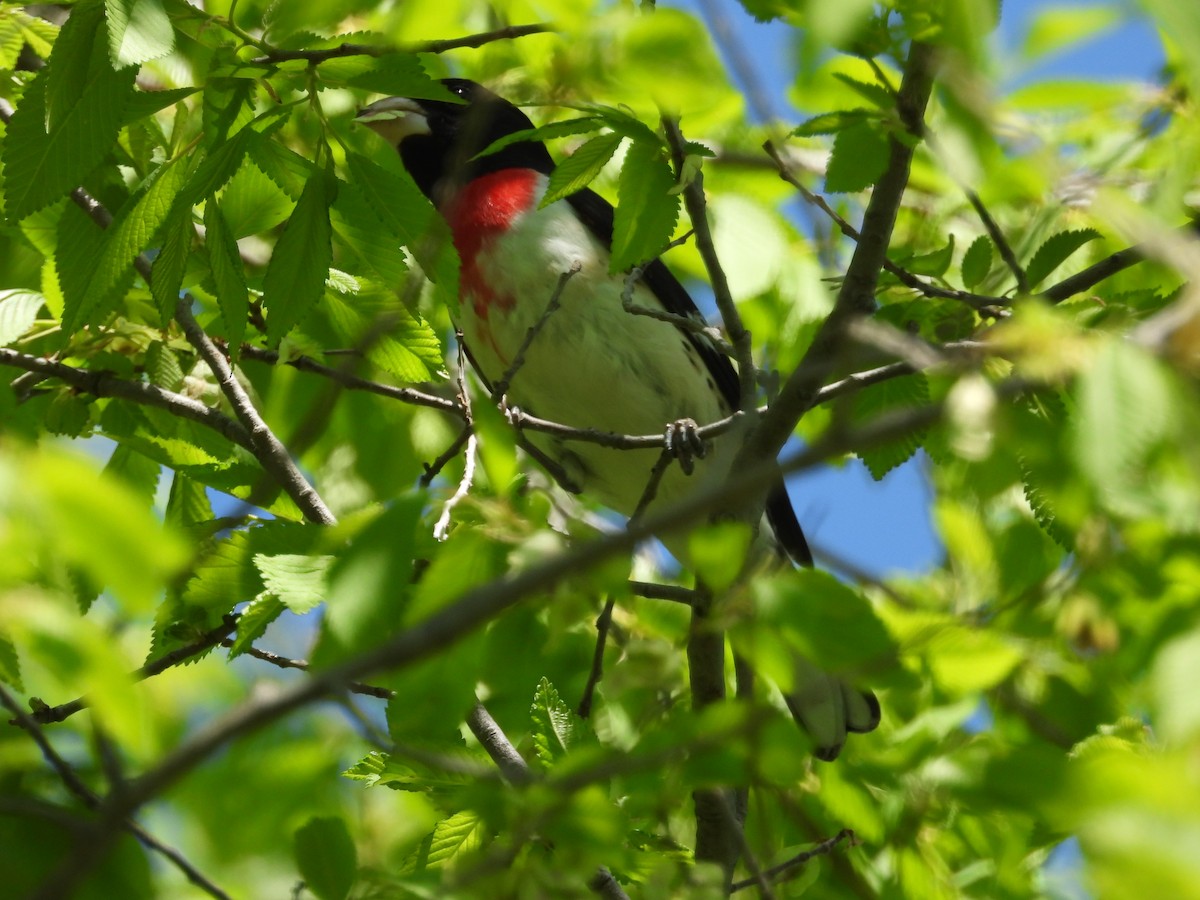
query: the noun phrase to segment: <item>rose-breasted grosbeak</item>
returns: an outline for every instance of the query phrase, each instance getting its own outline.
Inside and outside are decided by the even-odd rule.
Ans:
[[[622,301],[625,279],[608,272],[615,211],[606,200],[586,189],[538,209],[555,163],[543,143],[522,139],[480,159],[475,156],[501,137],[534,127],[526,114],[471,80],[447,79],[442,83],[465,103],[392,97],[365,107],[357,117],[397,147],[405,167],[446,220],[461,261],[459,322],[470,361],[485,383],[494,384],[508,374],[533,326],[542,326],[507,385],[508,402],[542,418],[572,426],[626,434],[673,433],[687,443],[687,422],[703,424],[726,417],[739,403],[739,379],[730,361],[702,334],[626,309]],[[660,451],[618,450],[531,433],[530,440],[576,486],[627,516],[636,510]],[[820,759],[835,758],[849,731],[868,732],[879,723],[880,710],[874,695],[855,690],[802,661],[797,664],[796,690],[786,699],[794,716],[813,736]],[[703,321],[691,297],[661,261],[649,262],[633,290],[633,305]],[[672,465],[661,480],[650,508],[667,504],[728,471],[737,443],[718,438],[690,474]],[[801,566],[813,561],[782,481],[766,500],[767,534]],[[686,548],[668,535],[663,542],[684,559]],[[559,279],[567,272],[575,272],[563,286]],[[556,296],[560,307],[546,312]]]

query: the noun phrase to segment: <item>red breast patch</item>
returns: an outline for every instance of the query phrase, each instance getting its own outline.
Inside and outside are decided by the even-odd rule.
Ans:
[[[532,169],[511,168],[480,176],[464,186],[451,203],[447,216],[455,246],[461,260],[460,293],[464,301],[469,300],[479,318],[485,321],[493,304],[504,311],[512,307],[515,298],[497,296],[494,288],[485,281],[480,270],[479,255],[508,230],[516,217],[532,208],[541,175]]]

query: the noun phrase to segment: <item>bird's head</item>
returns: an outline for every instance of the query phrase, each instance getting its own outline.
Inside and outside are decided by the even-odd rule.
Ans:
[[[475,159],[476,155],[503,136],[534,127],[529,118],[515,106],[475,82],[464,79],[451,78],[442,80],[443,85],[463,102],[395,97],[377,101],[359,111],[356,121],[373,129],[398,149],[405,166],[423,192],[436,202],[446,191],[479,175],[507,168],[530,168],[549,174],[554,162],[543,144],[535,141],[520,141],[482,159]]]

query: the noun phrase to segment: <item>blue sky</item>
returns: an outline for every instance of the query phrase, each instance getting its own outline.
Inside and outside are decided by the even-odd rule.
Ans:
[[[824,548],[873,576],[899,571],[920,572],[940,562],[942,547],[931,520],[926,458],[920,454],[876,483],[858,461],[803,474],[789,480],[789,489],[801,521],[815,548]],[[1068,2],[1051,4],[1040,0],[1005,0],[995,44],[1001,91],[1040,81],[1064,79],[1154,80],[1165,56],[1156,32],[1131,3]],[[731,0],[678,0],[675,4],[703,15],[706,9],[716,9],[746,51],[744,55],[777,113],[790,116],[786,92],[794,77],[796,63],[792,29],[780,23],[757,23]],[[1031,22],[1040,13],[1050,9],[1103,6],[1126,13],[1115,28],[1051,56],[1032,61],[1024,58],[1021,50]]]

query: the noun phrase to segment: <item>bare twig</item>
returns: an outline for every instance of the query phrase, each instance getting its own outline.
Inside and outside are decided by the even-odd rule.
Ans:
[[[976,192],[963,184],[962,190],[995,245],[1002,259],[1015,278],[1017,289],[1020,294],[1028,294],[1029,286],[1025,271],[1019,262],[1006,237]]]
[[[506,394],[513,378],[525,363],[526,354],[551,317],[560,307],[563,292],[569,280],[581,270],[581,265],[577,260],[568,270],[560,274],[546,307],[537,321],[528,329],[516,354],[507,369],[491,390],[491,398],[495,403]]]
[[[286,360],[286,365],[333,380],[348,389],[368,392],[409,404],[423,406],[441,411],[459,418],[463,418],[463,409],[452,400],[412,388],[399,387],[365,379],[342,370],[321,364],[305,355]],[[243,344],[240,349],[241,360],[249,359],[276,366],[281,361],[278,353],[248,344]]]
[[[295,669],[303,671],[309,669],[309,664],[307,660],[285,657],[275,653],[251,646],[245,649],[246,654],[280,668],[287,669]],[[395,697],[395,692],[391,689],[359,682],[349,682],[346,687],[349,692],[387,700]],[[226,639],[221,641],[221,646],[231,650],[234,645],[234,641]]]
[[[145,680],[211,649],[221,642],[236,626],[240,614],[232,613],[224,616],[221,623],[191,642],[165,654],[132,673],[130,677],[136,681]],[[88,701],[86,696],[52,707],[31,699],[32,719],[40,724],[53,724],[63,721],[88,706]]]
[[[596,621],[597,633],[591,668],[576,711],[580,718],[589,719],[595,690],[603,674],[604,652],[611,623],[615,602],[615,598],[610,597]]]
[[[550,23],[537,23],[526,25],[505,27],[460,38],[419,42],[398,47],[344,43],[335,47],[317,50],[273,50],[251,61],[256,64],[263,65],[295,60],[303,60],[315,65],[327,60],[364,55],[378,57],[398,52],[437,54],[456,49],[475,49],[497,41],[516,39],[526,36],[550,32],[554,29]]]
[[[757,380],[750,332],[745,329],[733,298],[729,284],[717,254],[708,220],[702,172],[698,171],[684,187],[683,196],[694,234],[696,247],[704,263],[724,328],[734,349],[739,370],[740,386],[739,408],[753,416],[754,402]],[[683,136],[676,119],[664,115],[661,120],[674,160],[677,174],[682,177],[685,152]]]
[[[8,348],[0,348],[0,364],[59,379],[80,392],[99,397],[114,397],[164,409],[174,414],[212,429],[243,448],[253,450],[250,433],[237,422],[219,411],[209,407],[192,398],[168,391],[153,384],[127,380],[107,372],[84,369],[19,352]]]
[[[425,470],[419,481],[421,487],[428,487],[444,467],[461,452],[463,448],[473,436],[473,429],[467,424],[442,454],[437,457],[433,462],[425,465]]]
[[[24,729],[38,747],[47,763],[53,768],[66,788],[82,802],[87,809],[95,810],[101,806],[100,797],[82,781],[71,766],[57,752],[33,716],[25,712],[0,683],[0,703],[13,714],[16,724]],[[136,839],[149,849],[163,856],[179,869],[190,882],[209,895],[224,900],[230,900],[229,895],[218,887],[196,868],[177,850],[161,842],[131,818],[121,823],[122,827],[134,835]]]
[[[1114,253],[1108,257],[1042,291],[1039,295],[1053,303],[1060,303],[1089,289],[1116,274],[1145,260],[1144,250],[1139,244]]]
[[[319,495],[303,476],[289,454],[287,449],[271,430],[255,408],[249,396],[236,377],[227,359],[196,321],[191,311],[191,299],[186,294],[176,305],[176,318],[188,340],[208,365],[224,395],[231,405],[237,418],[250,433],[255,455],[266,470],[297,505],[309,521],[321,524],[334,524],[336,520]]]
[[[649,599],[667,601],[690,606],[703,594],[695,589],[674,585],[667,585],[635,581],[630,581],[630,589],[636,595]]]
[[[476,437],[473,431],[467,437],[465,449],[465,458],[463,474],[455,493],[445,501],[440,516],[433,529],[433,536],[439,541],[443,541],[448,537],[453,509],[467,496],[473,483],[476,461]]]
[[[639,521],[655,498],[662,479],[670,466],[674,461],[674,457],[669,450],[663,449],[650,472],[645,486],[633,513],[629,520],[631,524]]]
[[[774,881],[781,880],[779,876],[787,874],[818,856],[830,854],[842,841],[848,841],[850,846],[855,846],[857,842],[854,832],[849,829],[843,829],[836,835],[826,840],[820,842],[810,849],[800,853],[788,860],[764,871],[762,875]],[[734,883],[730,889],[731,893],[760,885],[759,879],[753,877]]]

